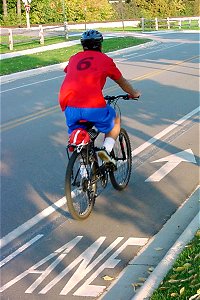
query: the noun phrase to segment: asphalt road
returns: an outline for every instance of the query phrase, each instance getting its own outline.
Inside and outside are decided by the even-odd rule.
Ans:
[[[117,192],[109,185],[97,200],[94,210],[89,218],[83,222],[74,221],[67,211],[64,195],[64,178],[67,162],[65,147],[67,138],[64,115],[58,107],[57,96],[64,74],[60,70],[16,80],[2,84],[1,97],[1,242],[2,249],[1,272],[2,281],[1,294],[2,299],[62,299],[92,299],[98,297],[112,281],[106,279],[115,278],[146,243],[154,235],[161,229],[163,225],[188,197],[198,184],[199,178],[198,170],[199,162],[199,135],[198,118],[199,104],[198,33],[157,33],[154,37],[157,42],[153,47],[127,51],[112,56],[126,78],[130,80],[134,87],[142,91],[141,102],[121,102],[123,128],[127,129],[131,140],[133,155],[133,171],[128,188],[122,192]],[[121,92],[114,82],[108,81],[104,90],[105,94],[116,94]]]

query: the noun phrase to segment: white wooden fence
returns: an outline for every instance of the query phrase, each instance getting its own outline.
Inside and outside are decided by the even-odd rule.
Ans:
[[[42,45],[44,45],[45,37],[46,36],[65,36],[66,39],[68,39],[69,28],[65,22],[63,26],[44,26],[40,25],[37,27],[32,28],[28,29],[21,29],[17,28],[15,29],[8,29],[6,36],[8,36],[8,42],[9,40],[8,47],[12,52],[14,44],[25,42],[37,41]],[[21,38],[19,37],[22,36],[25,35],[27,39]],[[16,35],[17,36],[17,40],[12,36]]]
[[[140,23],[140,20],[134,21],[135,20],[129,21],[123,21],[123,26],[136,27],[140,24],[142,31],[148,30],[171,29],[181,29],[186,27],[189,28],[196,27],[200,27],[200,17],[184,17],[182,18],[169,18],[161,19],[157,18],[153,19],[148,19],[142,18]],[[24,31],[29,34],[35,32],[34,37],[29,37],[29,42],[32,38],[32,40],[37,40],[42,45],[44,45],[45,36],[48,32],[54,35],[64,35],[67,39],[70,30],[85,29],[85,23],[81,24],[68,24],[66,21],[63,26],[45,26],[39,25],[39,27],[33,27],[29,30],[25,29],[8,29],[9,49],[13,51],[13,46],[14,42],[17,43],[13,39],[13,34],[23,35]],[[120,20],[119,22],[91,23],[87,23],[87,29],[94,28],[103,28],[122,27],[122,23]]]
[[[200,17],[192,17],[174,18],[170,18],[160,19],[156,17],[155,19],[148,19],[142,18],[141,23],[142,31],[148,30],[150,29],[154,30],[165,29],[180,29],[185,28],[200,27]]]

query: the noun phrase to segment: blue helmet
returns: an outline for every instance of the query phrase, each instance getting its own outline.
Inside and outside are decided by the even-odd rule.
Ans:
[[[90,30],[85,31],[82,35],[81,39],[81,43],[83,47],[84,50],[99,50],[101,49],[101,45],[103,41],[103,37],[101,33],[99,31],[90,29]]]

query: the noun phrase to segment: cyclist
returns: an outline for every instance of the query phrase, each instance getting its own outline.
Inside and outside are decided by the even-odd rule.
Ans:
[[[87,30],[82,34],[81,41],[83,51],[79,52],[71,57],[67,66],[64,70],[66,74],[65,78],[61,86],[59,96],[59,100],[61,108],[65,113],[67,126],[68,126],[68,133],[71,134],[74,129],[80,128],[84,128],[84,125],[77,124],[78,121],[83,119],[94,123],[94,125],[100,132],[105,133],[105,138],[102,149],[98,153],[98,155],[103,161],[115,164],[115,161],[110,157],[110,153],[119,134],[120,130],[120,118],[116,114],[115,110],[111,106],[107,105],[102,93],[102,90],[108,77],[115,81],[125,92],[129,94],[132,99],[140,96],[140,92],[134,89],[128,81],[123,77],[121,72],[116,66],[112,59],[102,52],[102,48],[103,36],[98,30]]]

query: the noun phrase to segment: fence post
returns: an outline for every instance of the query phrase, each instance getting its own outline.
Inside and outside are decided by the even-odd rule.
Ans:
[[[42,45],[44,45],[44,34],[42,25],[39,25],[39,31],[40,29],[39,33],[40,43]]]
[[[156,16],[155,21],[155,30],[158,30],[158,18]]]
[[[12,29],[8,29],[9,35],[9,48],[12,52],[13,48],[13,40]]]
[[[167,28],[170,29],[170,21],[168,16],[167,19]]]
[[[65,20],[64,25],[65,38],[68,39],[69,37],[69,33],[68,24]]]
[[[145,24],[145,20],[142,16],[141,23],[142,21],[142,31],[144,31]]]
[[[181,25],[182,25],[181,19],[180,18],[178,25],[179,23],[179,29],[181,29]]]

